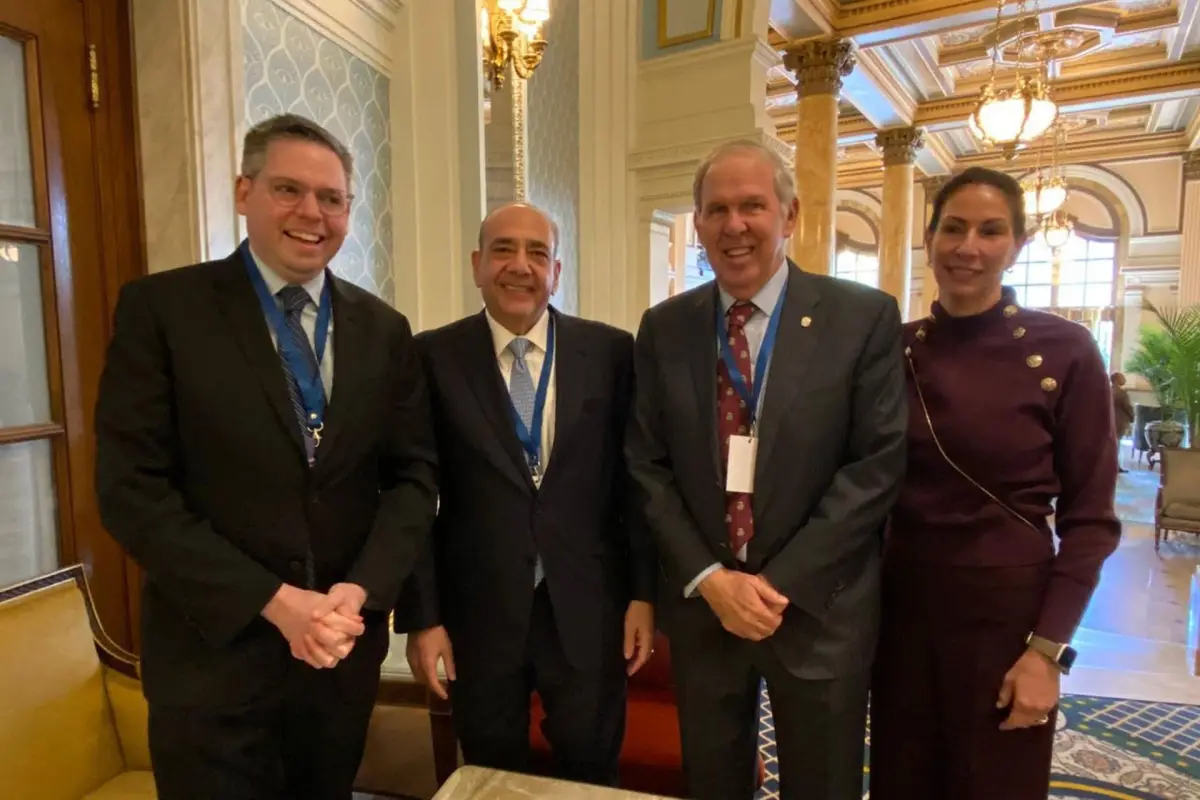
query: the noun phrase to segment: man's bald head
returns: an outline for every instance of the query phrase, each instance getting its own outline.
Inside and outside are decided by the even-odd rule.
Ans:
[[[554,219],[546,212],[540,208],[527,202],[513,201],[504,204],[494,209],[485,216],[481,222],[478,230],[477,243],[478,250],[484,251],[485,237],[488,225],[495,217],[511,209],[524,209],[534,212],[543,217],[549,226],[552,239],[550,243],[552,258],[557,258],[557,250],[559,242],[559,229]]]

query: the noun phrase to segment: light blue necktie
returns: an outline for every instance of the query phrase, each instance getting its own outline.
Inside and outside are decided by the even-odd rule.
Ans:
[[[510,396],[514,407],[526,428],[533,436],[540,438],[540,432],[532,431],[535,401],[535,387],[525,356],[532,344],[527,338],[517,337],[510,342],[509,349],[514,357],[509,384]],[[544,576],[544,569],[539,555],[535,567],[534,587],[538,587]],[[542,369],[549,368],[545,364]]]

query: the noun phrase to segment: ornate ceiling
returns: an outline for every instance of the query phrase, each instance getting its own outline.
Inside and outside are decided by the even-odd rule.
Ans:
[[[856,46],[856,67],[844,80],[839,113],[839,186],[878,184],[883,162],[873,139],[880,129],[913,125],[927,129],[926,144],[917,161],[918,173],[941,175],[968,164],[1004,162],[999,148],[984,150],[966,127],[978,93],[995,68],[1000,84],[1019,59],[1026,69],[1039,53],[1053,53],[1049,78],[1067,130],[1066,159],[1074,162],[1177,153],[1200,145],[1200,0],[1118,0],[1098,3],[1075,0],[1026,0],[1024,24],[1017,22],[1018,3],[1007,3],[998,27],[995,1],[957,2],[950,0],[771,0],[770,41],[781,54],[789,44],[833,36],[851,40]],[[795,80],[782,65],[770,71],[766,104],[781,139],[791,142],[795,131],[796,99]],[[1018,163],[1035,166],[1037,146],[1017,154]],[[999,62],[992,66],[998,44]]]

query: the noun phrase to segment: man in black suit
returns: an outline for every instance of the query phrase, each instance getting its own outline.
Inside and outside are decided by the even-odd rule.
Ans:
[[[551,746],[557,774],[573,780],[613,784],[624,728],[626,679],[648,659],[653,637],[654,556],[638,516],[628,514],[628,485],[622,445],[632,394],[632,336],[605,325],[568,316],[547,307],[561,271],[556,226],[539,210],[521,203],[494,210],[483,223],[471,265],[486,308],[479,313],[418,337],[432,400],[439,457],[440,506],[429,551],[407,587],[396,614],[397,632],[409,633],[408,660],[415,674],[445,699],[448,690],[438,678],[439,662],[452,682],[449,692],[456,731],[467,763],[519,771],[529,770],[530,691],[537,689],[546,714],[542,728]]]
[[[869,669],[877,637],[882,526],[900,485],[905,462],[906,412],[897,304],[879,291],[845,281],[804,273],[785,259],[785,243],[795,227],[798,207],[790,170],[774,152],[752,141],[720,146],[699,168],[694,183],[695,227],[717,279],[652,308],[643,317],[636,345],[637,396],[627,453],[663,563],[665,581],[659,592],[662,624],[671,641],[688,786],[697,800],[736,800],[754,795],[758,686],[764,678],[770,691],[784,798],[847,800],[860,797]]]
[[[350,798],[389,640],[387,616],[429,533],[436,507],[435,454],[426,387],[407,320],[383,302],[333,275],[326,268],[347,234],[351,156],[331,134],[306,119],[285,116],[266,120],[247,133],[235,197],[249,233],[247,242],[225,259],[152,275],[123,287],[97,404],[97,492],[103,523],[145,571],[142,625],[144,689],[150,705],[150,749],[160,798]]]

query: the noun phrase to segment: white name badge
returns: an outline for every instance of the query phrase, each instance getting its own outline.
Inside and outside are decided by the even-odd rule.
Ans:
[[[732,435],[729,441],[728,461],[726,471],[726,491],[733,493],[753,493],[757,445],[757,437]]]

